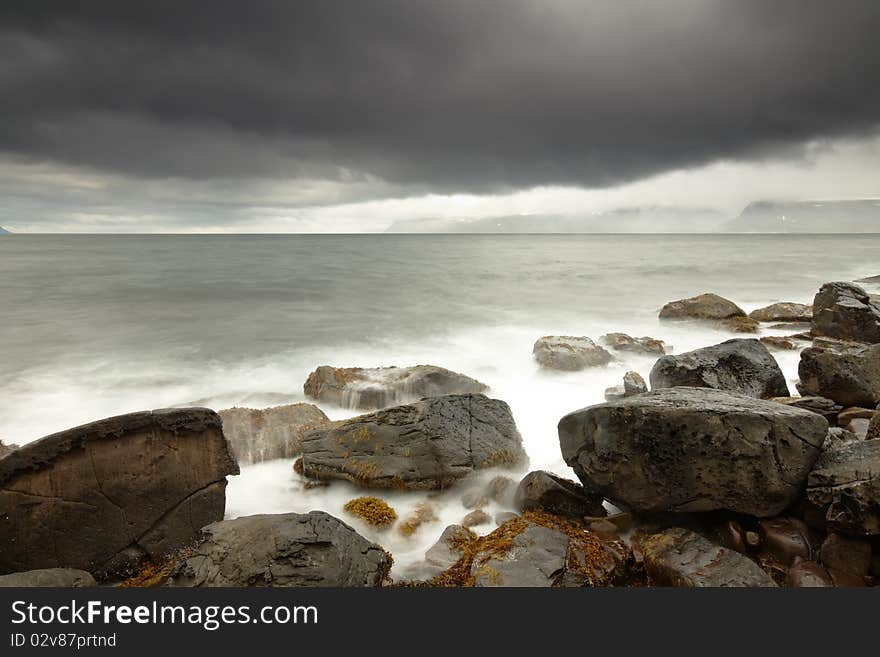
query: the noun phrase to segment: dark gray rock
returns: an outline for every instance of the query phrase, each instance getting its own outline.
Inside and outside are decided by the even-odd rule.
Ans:
[[[741,308],[731,301],[713,293],[705,293],[697,296],[670,302],[664,305],[659,314],[660,319],[686,319],[709,320],[722,320],[737,317],[746,317],[746,313]]]
[[[661,340],[650,337],[633,337],[623,333],[608,333],[599,338],[600,343],[605,346],[618,351],[647,354],[654,354],[663,355],[667,351],[665,343]]]
[[[506,553],[502,555],[489,555],[484,559],[478,558],[474,560],[471,571],[474,578],[474,587],[551,587],[565,570],[569,547],[569,538],[565,533],[537,525],[529,525],[513,539]]]
[[[838,339],[869,343],[880,343],[880,303],[871,299],[864,289],[857,285],[845,282],[831,282],[823,285],[815,296],[813,306],[812,333],[817,336],[826,336]]]
[[[791,302],[779,302],[755,310],[749,313],[749,317],[755,320],[763,322],[810,322],[812,318],[812,306],[804,304]]]
[[[91,574],[83,570],[60,568],[53,568],[49,569],[40,569],[9,574],[0,576],[0,588],[9,587],[46,587],[79,588],[92,587],[96,586],[95,580]]]
[[[800,381],[797,387],[803,396],[818,395],[831,399],[845,407],[854,406],[875,406],[880,398],[880,344],[863,346],[848,346],[844,345],[807,348],[801,352],[798,371]]]
[[[637,512],[677,511],[692,512],[726,509],[761,517],[777,515],[800,496],[807,476],[826,438],[828,425],[824,418],[811,412],[771,402],[705,388],[680,387],[654,391],[615,402],[597,405],[570,413],[559,422],[558,430],[563,457],[587,489],[602,495],[616,505]]]
[[[515,507],[521,511],[540,510],[559,516],[582,518],[586,516],[603,516],[607,513],[602,504],[603,500],[602,496],[588,491],[581,485],[545,471],[535,471],[528,474],[522,479],[517,488],[514,501]]]
[[[851,538],[831,531],[822,543],[820,550],[820,558],[823,565],[830,569],[860,577],[868,575],[871,565],[872,551],[870,543],[866,539]]]
[[[838,444],[822,453],[809,474],[807,482],[807,500],[818,509],[822,527],[851,536],[880,535],[880,440],[863,440]]]
[[[157,561],[170,552],[190,543],[203,526],[224,517],[226,476],[238,473],[238,466],[227,445],[219,416],[209,409],[181,409],[137,413],[111,418],[58,433],[20,447],[0,461],[0,574],[43,568],[67,567],[87,570],[97,575],[124,573],[146,559]]]
[[[426,397],[454,394],[481,393],[489,390],[486,385],[467,376],[434,365],[420,365],[408,367],[361,368],[339,368],[328,366],[321,366],[311,373],[304,385],[304,395],[314,399],[346,408],[361,409],[377,409],[413,401]]]
[[[577,371],[592,367],[604,365],[612,361],[613,357],[610,353],[587,337],[567,336],[544,336],[536,341],[533,347],[533,355],[536,361],[544,368],[564,371]]]
[[[684,528],[672,528],[647,537],[642,544],[646,574],[651,585],[673,587],[776,587],[775,582],[752,560],[736,551],[716,545],[698,534]]]
[[[302,468],[305,476],[318,479],[345,479],[365,488],[436,489],[447,487],[475,470],[497,466],[519,466],[528,461],[508,404],[475,394],[435,397],[338,422],[329,427],[307,432],[302,439]]]
[[[753,339],[732,339],[719,344],[676,355],[667,355],[657,360],[650,374],[651,389],[671,388],[677,386],[706,387],[760,398],[788,396],[789,392],[784,376],[772,355],[760,341]]]
[[[320,511],[313,511],[307,514],[254,515],[214,523],[202,529],[202,541],[170,571],[168,585],[187,587],[369,587],[381,585],[391,566],[389,555],[380,547],[368,541],[339,519]]]

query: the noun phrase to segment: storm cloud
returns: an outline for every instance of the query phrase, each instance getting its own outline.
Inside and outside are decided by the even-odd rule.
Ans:
[[[126,2],[6,1],[0,5],[0,149],[5,156],[139,178],[332,180],[368,186],[373,180],[408,190],[488,192],[546,185],[607,186],[725,158],[759,158],[795,148],[811,139],[854,136],[874,130],[880,120],[880,5],[874,0],[763,0],[475,1],[414,2],[410,0],[259,2]]]

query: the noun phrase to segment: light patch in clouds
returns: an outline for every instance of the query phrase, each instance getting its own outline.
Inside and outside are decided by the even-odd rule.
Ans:
[[[16,232],[337,233],[380,232],[396,221],[477,219],[524,214],[575,216],[626,208],[659,206],[671,208],[713,210],[734,218],[748,202],[763,199],[795,200],[880,197],[880,134],[867,139],[814,141],[784,157],[751,162],[723,161],[692,169],[677,170],[608,189],[544,186],[498,194],[421,194],[372,178],[354,177],[349,180],[305,180],[249,179],[221,180],[161,179],[141,180],[49,164],[24,163],[13,159],[0,162],[0,190],[5,198],[0,224]]]

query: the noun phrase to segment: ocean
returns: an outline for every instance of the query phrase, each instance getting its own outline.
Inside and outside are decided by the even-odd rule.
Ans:
[[[701,325],[660,323],[656,316],[664,302],[708,291],[730,298],[747,311],[777,301],[810,302],[820,283],[880,274],[880,235],[395,235],[88,236],[16,235],[0,237],[0,440],[22,444],[53,432],[114,414],[186,404],[223,408],[235,405],[259,407],[305,400],[301,384],[317,365],[364,366],[435,364],[467,374],[491,386],[490,395],[509,402],[534,468],[572,476],[560,457],[555,424],[565,413],[603,400],[604,388],[621,383],[623,373],[633,368],[646,378],[655,358],[631,354],[615,365],[566,374],[539,371],[530,354],[536,338],[549,334],[598,336],[611,331],[662,338],[678,353],[735,336]],[[395,574],[408,575],[443,529],[467,512],[460,503],[461,488],[438,494],[391,493],[385,496],[401,515],[428,497],[438,510],[439,521],[408,539],[370,528],[344,516],[341,505],[359,492],[345,483],[307,491],[292,471],[289,459],[244,468],[228,487],[227,515],[323,509],[342,517],[395,554]],[[794,394],[798,352],[775,352]],[[333,420],[356,414],[346,409],[321,407]]]

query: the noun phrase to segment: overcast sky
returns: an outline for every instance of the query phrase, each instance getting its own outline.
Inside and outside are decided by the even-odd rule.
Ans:
[[[0,225],[23,231],[150,232],[373,231],[401,219],[585,212],[640,204],[711,208],[734,216],[754,198],[800,199],[880,196],[880,3],[876,0],[380,0],[269,2],[153,0],[149,2],[2,0],[0,14]]]

